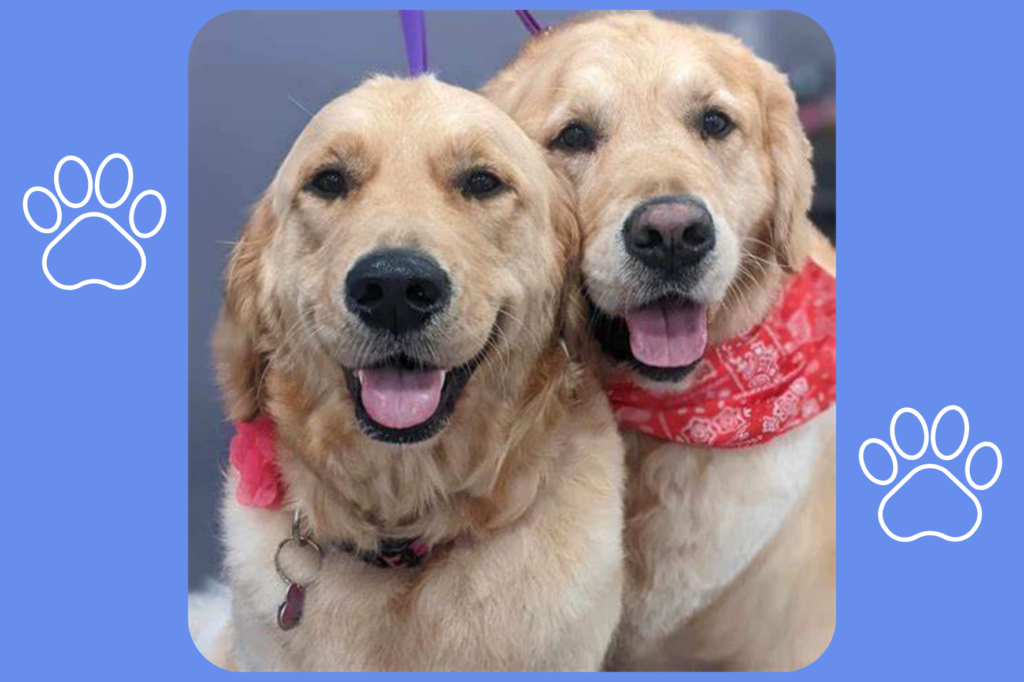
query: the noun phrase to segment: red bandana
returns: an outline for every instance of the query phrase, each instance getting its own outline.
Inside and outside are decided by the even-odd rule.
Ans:
[[[765,321],[742,336],[710,348],[695,371],[692,384],[685,392],[659,394],[627,382],[614,382],[606,388],[620,426],[681,443],[714,448],[744,448],[767,442],[804,423],[830,407],[836,401],[836,279],[811,262],[788,283],[783,295]]]

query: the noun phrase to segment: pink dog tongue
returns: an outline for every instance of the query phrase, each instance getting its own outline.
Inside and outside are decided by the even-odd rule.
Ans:
[[[445,377],[444,370],[415,370],[387,368],[360,370],[359,375],[363,406],[374,421],[388,428],[401,429],[413,427],[427,421],[435,412],[439,404]]]
[[[703,355],[707,341],[706,310],[705,306],[662,303],[656,303],[627,313],[626,320],[629,329],[631,350],[636,359],[649,366],[666,368],[686,366],[696,361]]]

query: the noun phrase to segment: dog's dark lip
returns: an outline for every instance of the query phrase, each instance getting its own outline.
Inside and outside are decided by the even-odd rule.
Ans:
[[[597,306],[585,292],[584,297],[587,304],[590,330],[592,335],[598,342],[603,352],[614,361],[624,364],[639,375],[649,380],[661,383],[678,383],[691,373],[700,363],[699,359],[689,365],[665,368],[648,365],[638,360],[630,349],[629,330],[625,319],[608,315]],[[691,303],[683,297],[672,295],[652,300],[651,303],[667,299]]]
[[[361,393],[362,388],[357,370],[343,367],[346,384],[355,404],[355,414],[360,427],[367,436],[379,441],[397,444],[411,444],[425,441],[439,434],[448,424],[463,391],[476,370],[483,362],[496,344],[500,336],[499,325],[496,320],[487,341],[477,355],[462,365],[446,370],[439,404],[433,415],[425,421],[413,427],[398,429],[384,426],[372,419],[363,405]],[[366,368],[399,367],[412,370],[438,369],[411,356],[402,354],[371,365]]]
[[[413,371],[426,371],[435,370],[440,368],[418,359],[412,356],[402,353],[361,368],[359,369],[403,369]]]

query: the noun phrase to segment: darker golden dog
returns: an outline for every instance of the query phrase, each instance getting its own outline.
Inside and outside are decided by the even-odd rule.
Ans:
[[[232,604],[232,621],[219,638],[195,632],[212,657],[247,670],[586,670],[600,667],[621,608],[621,446],[600,386],[570,358],[566,341],[577,286],[573,269],[579,244],[574,215],[540,151],[508,117],[482,97],[425,77],[412,80],[374,78],[315,114],[282,164],[233,253],[226,275],[226,298],[214,346],[230,418],[245,422],[269,415],[276,427],[278,464],[287,494],[279,510],[252,509],[235,501],[236,471],[229,475],[224,503],[226,567]],[[274,621],[285,591],[272,562],[278,544],[290,536],[294,519],[323,551],[323,562],[307,592],[300,624],[283,632]],[[387,569],[359,559],[404,538],[435,549],[419,566]]]

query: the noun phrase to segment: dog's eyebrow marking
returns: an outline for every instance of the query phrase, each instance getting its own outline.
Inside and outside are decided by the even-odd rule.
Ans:
[[[736,112],[742,110],[739,99],[730,92],[724,88],[720,87],[714,89],[707,98],[709,104],[716,105],[721,107],[731,112]]]
[[[472,133],[471,137],[452,138],[442,156],[431,163],[432,172],[439,179],[444,179],[452,174],[459,175],[473,169],[484,169],[500,177],[504,182],[511,184],[517,175],[517,170],[511,162],[516,155],[513,149],[509,149],[500,139],[495,139],[489,129],[481,129]]]

